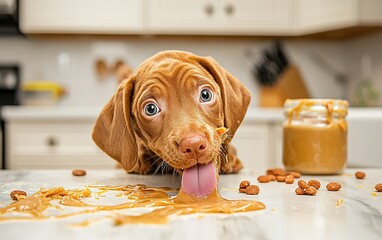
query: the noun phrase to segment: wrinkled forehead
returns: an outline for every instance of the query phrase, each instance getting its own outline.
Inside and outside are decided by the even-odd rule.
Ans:
[[[149,90],[152,92],[162,91],[164,87],[169,90],[173,90],[181,88],[190,89],[197,85],[210,84],[216,84],[212,76],[208,71],[198,64],[183,61],[175,59],[163,59],[160,61],[153,61],[151,64],[144,66],[143,72],[142,69],[136,76],[136,89],[140,89],[141,91],[145,92]]]

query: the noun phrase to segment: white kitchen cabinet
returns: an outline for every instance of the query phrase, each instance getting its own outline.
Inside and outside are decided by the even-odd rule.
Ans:
[[[260,35],[264,34],[269,35],[275,35],[292,33],[293,27],[293,7],[292,0],[207,0],[185,1],[187,0],[148,0],[147,29],[150,33],[157,34],[192,34],[213,35],[217,34],[226,35]]]
[[[91,134],[94,121],[89,122],[85,121],[43,121],[12,121],[6,123],[6,165],[8,169],[26,169],[67,168],[73,168],[77,167],[86,168],[115,168],[116,162],[112,160],[94,144],[91,138]]]
[[[269,129],[267,124],[247,124],[243,123],[237,131],[231,143],[236,148],[238,157],[242,162],[245,168],[258,169],[268,168],[269,150]]]
[[[367,26],[382,26],[382,17],[381,13],[382,5],[382,1],[376,0],[322,0],[318,1],[314,0],[294,0],[296,17],[295,21],[296,35],[303,35],[343,29]]]
[[[370,27],[382,26],[382,15],[380,11],[382,7],[382,1],[378,0],[239,0],[197,0],[193,1],[181,0],[111,0],[107,1],[97,0],[20,0],[20,25],[21,31],[27,34],[112,34],[125,35],[133,34],[172,35],[195,35],[256,36],[301,36],[336,31],[351,29],[365,31]]]
[[[23,33],[58,33],[117,34],[134,34],[141,33],[142,29],[142,0],[107,0],[109,1],[98,0],[20,0],[20,27]]]

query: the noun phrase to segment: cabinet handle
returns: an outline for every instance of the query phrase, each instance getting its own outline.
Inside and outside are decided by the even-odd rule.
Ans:
[[[211,16],[213,14],[214,10],[214,8],[212,4],[209,4],[205,6],[204,10],[207,15]]]
[[[47,141],[47,144],[51,147],[57,146],[58,144],[58,140],[57,142],[56,138],[52,137],[49,137]]]
[[[225,10],[226,14],[230,16],[234,14],[233,13],[235,12],[235,9],[233,5],[232,4],[228,4],[227,6],[226,4]]]

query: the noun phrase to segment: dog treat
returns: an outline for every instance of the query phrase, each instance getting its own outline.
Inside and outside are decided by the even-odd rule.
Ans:
[[[276,179],[277,178],[273,175],[267,175],[270,181],[275,181]]]
[[[216,132],[220,135],[222,136],[224,134],[228,131],[228,128],[222,127],[220,127],[216,129]]]
[[[227,138],[228,135],[225,133],[227,133],[229,129],[224,127],[219,127],[221,128],[217,128],[216,131],[218,135],[222,137],[221,141],[224,142]]]
[[[276,168],[274,169],[273,170],[273,174],[271,175],[280,176],[286,176],[286,172],[282,169],[280,168]]]
[[[261,183],[266,183],[270,182],[270,178],[269,177],[265,175],[262,175],[258,177],[257,180]]]
[[[258,186],[256,185],[251,185],[247,187],[246,190],[246,194],[251,195],[258,195],[260,190]]]
[[[301,180],[298,181],[298,186],[303,189],[305,189],[309,187],[308,183],[305,182],[307,181]]]
[[[304,195],[305,194],[305,190],[303,188],[299,187],[295,189],[295,193],[298,195]]]
[[[332,191],[338,191],[341,187],[342,186],[338,183],[334,182],[331,182],[326,185],[327,190]]]
[[[297,172],[286,172],[286,175],[291,175],[295,178],[300,178],[301,177],[301,173]]]
[[[382,192],[382,183],[379,183],[375,185],[375,188],[377,192]]]
[[[317,189],[315,187],[311,186],[309,186],[309,187],[305,189],[305,193],[308,195],[315,195],[317,193]]]
[[[18,200],[18,196],[27,196],[27,193],[25,191],[21,190],[15,190],[11,192],[10,195],[11,198],[16,201]]]
[[[244,188],[239,188],[239,192],[242,193],[246,193],[246,188],[248,187],[242,187]]]
[[[72,171],[72,175],[75,176],[85,176],[86,175],[86,171],[82,169],[75,169]]]
[[[355,173],[355,177],[358,179],[364,179],[366,175],[365,173],[361,171],[358,171]]]
[[[277,182],[285,182],[285,178],[287,177],[284,176],[277,176],[276,178]]]
[[[293,175],[287,175],[285,179],[285,182],[288,184],[293,184],[294,180],[294,179]]]
[[[240,184],[240,188],[245,188],[249,186],[250,184],[250,182],[246,180],[244,182],[243,180]]]
[[[315,187],[317,190],[321,187],[321,183],[317,180],[309,180],[308,185],[311,186]]]

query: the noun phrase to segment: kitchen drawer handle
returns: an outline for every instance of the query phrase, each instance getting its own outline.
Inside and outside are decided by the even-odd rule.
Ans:
[[[204,10],[207,15],[211,16],[213,14],[214,10],[214,9],[213,5],[209,4],[205,6]]]
[[[235,12],[235,9],[233,5],[232,4],[228,4],[227,6],[226,4],[225,10],[226,14],[230,16],[234,14],[233,13]]]
[[[47,144],[51,147],[57,146],[58,144],[58,143],[57,139],[53,137],[49,137],[47,141]]]

